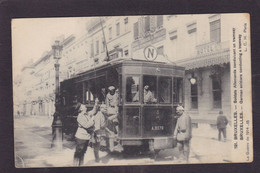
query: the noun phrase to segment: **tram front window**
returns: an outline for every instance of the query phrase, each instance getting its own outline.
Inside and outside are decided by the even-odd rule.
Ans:
[[[167,77],[161,77],[160,76],[158,85],[159,89],[159,93],[158,91],[159,96],[158,99],[159,97],[159,102],[162,103],[171,103],[171,87],[172,89],[171,85],[172,81],[171,78]]]
[[[126,102],[139,102],[140,98],[139,91],[139,77],[137,76],[130,76],[126,78]]]
[[[157,80],[156,76],[144,76],[143,79],[143,84],[144,88],[143,99],[144,103],[147,104],[157,103],[157,98],[156,100],[157,93],[156,93],[157,91],[156,78]]]

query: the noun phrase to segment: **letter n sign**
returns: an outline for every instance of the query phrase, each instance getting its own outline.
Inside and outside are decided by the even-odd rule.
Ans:
[[[149,46],[144,49],[144,54],[145,58],[149,61],[154,61],[157,57],[158,53],[157,55],[157,49],[156,48],[152,46]]]

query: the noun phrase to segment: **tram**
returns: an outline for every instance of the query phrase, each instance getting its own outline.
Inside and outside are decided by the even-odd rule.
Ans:
[[[119,142],[124,150],[128,150],[133,147],[152,151],[159,151],[163,149],[173,148],[173,134],[177,120],[176,115],[176,107],[183,104],[183,80],[185,72],[184,68],[171,64],[137,60],[124,59],[115,61],[112,60],[102,65],[94,67],[86,72],[81,73],[74,77],[60,83],[60,90],[63,106],[65,110],[62,117],[64,133],[70,134],[74,134],[77,128],[77,115],[73,113],[76,103],[76,99],[84,104],[91,110],[94,105],[95,100],[101,92],[102,88],[107,88],[112,85],[116,88],[119,95],[119,114],[118,118],[119,122],[119,129],[117,142]],[[148,101],[144,99],[144,88],[148,86],[154,100]],[[108,147],[111,152],[115,144],[114,136],[107,136],[109,141]]]

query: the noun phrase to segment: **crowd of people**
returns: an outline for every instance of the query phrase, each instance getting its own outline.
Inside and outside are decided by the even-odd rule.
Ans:
[[[94,151],[95,161],[98,162],[100,161],[99,155],[100,143],[100,138],[103,134],[108,133],[113,134],[111,135],[118,136],[118,124],[119,126],[118,117],[118,92],[117,94],[114,86],[111,86],[107,89],[109,90],[108,94],[105,94],[105,89],[101,89],[101,96],[95,100],[95,104],[92,110],[88,111],[85,105],[80,103],[78,111],[78,115],[77,120],[78,124],[78,128],[75,135],[76,141],[76,149],[74,155],[74,166],[81,166],[84,162],[84,156],[87,150],[87,148],[91,140]],[[112,127],[112,130],[108,128],[108,126]]]

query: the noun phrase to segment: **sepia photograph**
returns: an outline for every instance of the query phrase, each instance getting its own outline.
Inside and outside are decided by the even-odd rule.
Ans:
[[[220,14],[150,15],[41,18],[22,18],[12,19],[12,29],[13,105],[14,141],[14,160],[16,168],[67,167],[110,166],[133,165],[160,165],[253,162],[252,99],[251,72],[250,17],[249,13]]]

